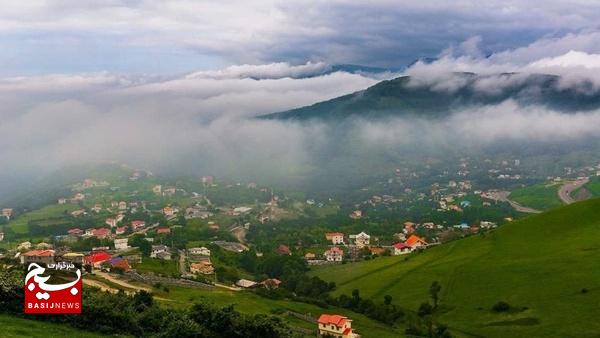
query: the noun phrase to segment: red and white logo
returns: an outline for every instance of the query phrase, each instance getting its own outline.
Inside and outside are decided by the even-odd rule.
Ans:
[[[81,293],[82,289],[81,272],[79,268],[72,271],[73,265],[64,263],[52,264],[45,268],[35,263],[31,263],[28,268],[28,272],[25,279],[25,293],[24,312],[27,314],[81,314],[82,300]],[[50,284],[46,283],[53,275],[43,276],[47,270],[52,270],[53,267],[57,271],[63,270],[71,274],[74,272],[76,276],[76,280],[62,284]]]

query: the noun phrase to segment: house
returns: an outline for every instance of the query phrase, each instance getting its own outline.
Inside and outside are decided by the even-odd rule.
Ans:
[[[4,233],[2,232],[0,232],[0,241],[3,241],[4,237]]]
[[[85,210],[81,209],[80,210],[76,210],[71,212],[71,215],[74,217],[78,217],[82,216],[86,214]]]
[[[2,211],[2,215],[9,219],[11,218],[13,211],[13,209],[11,208],[3,208]]]
[[[131,267],[127,259],[126,259],[122,257],[113,257],[107,262],[110,266],[111,270],[116,268],[117,269],[122,269],[123,271],[127,271],[131,270]]]
[[[150,256],[150,257],[155,258],[157,258],[165,260],[169,260],[171,259],[171,255],[168,247],[164,245],[152,245]]]
[[[204,247],[198,247],[196,248],[192,248],[188,249],[188,253],[191,255],[208,256],[212,255],[211,254],[211,252],[208,248]]]
[[[257,283],[253,281],[245,279],[241,279],[236,282],[237,287],[238,286],[244,288],[249,288],[253,287],[257,285]]]
[[[159,195],[162,193],[162,185],[155,185],[152,189],[153,193]]]
[[[80,201],[84,199],[85,197],[85,195],[81,193],[76,193],[72,199],[75,201]]]
[[[248,207],[237,207],[233,209],[233,213],[237,215],[244,214],[252,210],[252,208]]]
[[[99,213],[102,209],[102,205],[98,204],[95,204],[94,207],[91,208],[91,212],[92,211],[96,213]]]
[[[141,220],[134,220],[131,222],[132,230],[135,231],[144,227],[145,227],[145,222]]]
[[[307,260],[314,260],[316,259],[316,255],[313,253],[309,252],[305,254],[304,257]]]
[[[351,326],[351,320],[344,316],[338,315],[322,314],[318,320],[318,328],[320,336],[329,336],[339,338],[355,338],[356,336]]]
[[[402,231],[406,234],[412,234],[415,230],[415,228],[416,224],[412,222],[408,221],[403,224],[404,226],[404,230]]]
[[[158,228],[156,233],[158,234],[156,235],[163,235],[170,234],[171,232],[170,228]]]
[[[339,248],[335,246],[325,251],[324,254],[325,259],[330,262],[342,262],[344,253],[342,249]]]
[[[370,236],[364,232],[362,232],[356,235],[350,235],[350,238],[355,240],[354,241],[355,245],[360,248],[370,245]]]
[[[350,218],[354,219],[358,219],[362,218],[362,211],[360,210],[355,210],[350,214]]]
[[[171,207],[167,206],[168,207],[163,208],[163,212],[165,216],[170,217],[174,215],[175,213],[175,209]]]
[[[97,229],[93,229],[92,233],[92,237],[93,236],[99,239],[103,239],[107,238],[111,236],[111,233],[110,229],[104,228],[101,228]]]
[[[220,229],[220,225],[213,222],[209,222],[208,225],[208,227],[210,230],[217,231]]]
[[[201,182],[205,185],[208,186],[213,184],[214,181],[214,177],[212,176],[204,176],[201,178]]]
[[[369,246],[369,251],[370,251],[372,255],[383,255],[385,253],[386,249],[382,247],[375,247],[371,246],[370,248]]]
[[[292,254],[289,247],[285,245],[282,244],[276,249],[276,253],[280,255],[290,255]]]
[[[407,254],[411,252],[412,252],[412,248],[409,246],[405,244],[400,242],[393,245],[392,250],[393,248],[392,253],[394,256],[398,255]]]
[[[114,218],[108,218],[105,220],[105,224],[111,227],[112,228],[116,227],[117,225],[117,220]]]
[[[101,264],[110,260],[112,257],[110,254],[104,251],[97,251],[85,257],[84,262],[95,267],[100,267]]]
[[[325,236],[326,240],[331,241],[333,245],[337,245],[345,243],[344,242],[344,234],[340,232],[332,232],[330,233],[326,233]]]
[[[23,264],[27,265],[31,263],[46,264],[54,263],[54,259],[55,251],[53,250],[33,250],[24,253],[20,256],[22,265]]]
[[[213,274],[215,270],[211,262],[209,261],[199,261],[201,262],[196,262],[191,264],[190,267],[190,271],[194,274],[201,274],[208,275]]]
[[[65,204],[67,203],[67,199],[65,198],[59,198],[57,202],[59,203],[57,204]]]
[[[277,289],[280,285],[282,282],[279,280],[275,278],[269,278],[271,279],[267,279],[260,283],[262,285],[266,288],[269,289]]]
[[[115,249],[118,250],[126,250],[129,248],[128,243],[128,238],[122,238],[120,239],[115,239],[114,241]]]
[[[404,244],[408,246],[413,250],[414,250],[421,247],[425,247],[427,246],[427,242],[426,242],[421,238],[415,235],[411,235],[405,242]]]
[[[79,236],[83,235],[84,231],[78,228],[72,228],[74,229],[69,229],[67,232],[68,235],[73,236]]]
[[[127,230],[127,226],[122,226],[124,227],[117,227],[115,233],[116,235],[120,235],[124,234]]]
[[[120,201],[118,204],[118,209],[121,210],[127,210],[127,203],[124,201]]]
[[[76,253],[70,252],[62,255],[61,257],[64,261],[76,264],[83,265],[84,263],[85,256],[80,253]]]

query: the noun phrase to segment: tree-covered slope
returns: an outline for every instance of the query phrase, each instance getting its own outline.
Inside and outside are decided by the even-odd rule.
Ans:
[[[335,120],[350,117],[377,118],[395,116],[412,116],[433,117],[444,116],[457,109],[473,106],[497,104],[506,100],[511,99],[523,105],[535,104],[566,112],[583,111],[600,108],[600,94],[588,88],[586,84],[576,87],[565,87],[560,85],[560,77],[552,75],[534,74],[529,75],[521,74],[478,75],[471,73],[456,73],[439,81],[422,81],[422,79],[405,76],[381,82],[364,90],[305,107],[263,116],[263,118],[274,119],[308,120],[312,119]],[[495,82],[494,90],[485,89]]]
[[[434,280],[442,284],[441,300],[443,312],[439,319],[450,326],[459,336],[512,337],[597,337],[600,330],[600,323],[597,319],[600,314],[600,270],[598,264],[600,257],[600,198],[559,208],[512,223],[484,236],[475,236],[431,248],[423,253],[410,255],[405,262],[405,257],[385,257],[359,263],[320,268],[313,273],[326,280],[337,282],[339,293],[349,294],[358,288],[363,296],[381,301],[385,295],[392,295],[394,303],[414,310],[428,298],[428,287]],[[506,313],[496,313],[490,309],[499,301],[509,302],[513,310]]]

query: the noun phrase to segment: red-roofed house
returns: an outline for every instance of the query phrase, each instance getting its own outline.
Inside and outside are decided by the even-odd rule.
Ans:
[[[412,250],[413,249],[409,246],[403,243],[397,243],[393,245],[393,250],[392,254],[394,255],[398,255],[407,254],[411,252]]]
[[[134,230],[134,231],[144,227],[145,226],[145,222],[141,220],[135,220],[131,222],[132,229]]]
[[[282,244],[276,249],[276,253],[280,255],[291,255],[291,252],[288,246]]]
[[[78,228],[72,228],[74,229],[69,229],[67,233],[72,236],[79,236],[83,235],[84,231]]]
[[[343,254],[344,254],[343,250],[335,246],[331,248],[324,252],[324,256],[327,261],[332,262],[341,262],[343,259]]]
[[[427,243],[421,238],[415,235],[411,235],[405,242],[405,244],[413,249],[413,250],[420,247],[424,247],[427,246]]]
[[[267,279],[260,283],[266,288],[269,289],[275,289],[279,287],[282,282],[280,280],[273,278],[269,278],[271,279]]]
[[[170,234],[171,232],[170,228],[158,228],[157,230],[157,234],[159,235],[164,234]]]
[[[102,251],[100,251],[89,255],[85,257],[85,263],[88,264],[98,267],[103,263],[110,260],[112,256],[106,252]]]
[[[351,326],[351,320],[344,316],[336,315],[322,314],[318,320],[318,327],[320,336],[326,336],[324,335],[332,336],[338,338],[354,338],[355,336]]]
[[[110,229],[104,228],[100,228],[98,229],[94,229],[92,232],[92,236],[96,237],[99,239],[104,239],[110,236],[111,234],[111,233]]]
[[[22,264],[39,263],[47,264],[54,263],[54,256],[55,254],[54,250],[33,250],[24,253],[20,256]]]
[[[122,226],[124,227],[117,227],[115,233],[117,234],[115,235],[120,235],[124,234],[127,230],[127,226]]]

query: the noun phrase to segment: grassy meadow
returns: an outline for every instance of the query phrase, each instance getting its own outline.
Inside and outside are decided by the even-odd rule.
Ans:
[[[353,289],[359,289],[362,296],[382,302],[384,295],[391,295],[395,304],[416,310],[420,303],[428,299],[428,287],[434,280],[442,284],[441,301],[444,311],[441,318],[458,336],[513,337],[596,337],[600,329],[598,304],[600,303],[600,271],[597,266],[600,249],[600,200],[590,200],[550,211],[508,224],[484,236],[478,235],[429,249],[425,252],[408,256],[380,258],[370,261],[314,269],[313,274],[338,285],[336,292],[350,294]],[[507,301],[513,310],[507,313],[496,313],[490,310],[497,301]]]

